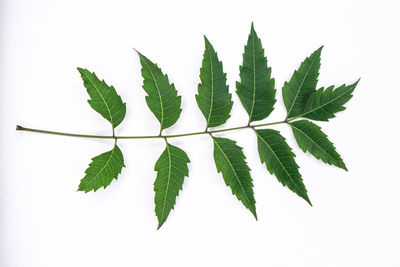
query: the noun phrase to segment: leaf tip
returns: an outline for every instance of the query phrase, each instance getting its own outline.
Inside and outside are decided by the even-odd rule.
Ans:
[[[258,221],[258,219],[255,207],[254,208],[250,210],[253,215],[254,216],[256,221]]]
[[[82,67],[77,67],[77,69],[81,74],[86,70],[82,68],[80,68]]]
[[[159,221],[159,223],[157,227],[157,230],[159,230],[163,224],[164,224],[165,220],[163,221]]]
[[[78,186],[78,190],[77,188],[76,192],[84,192],[86,194],[88,191],[82,187],[80,186]]]
[[[211,44],[210,43],[207,37],[205,36],[207,35],[203,35],[206,46],[207,45]]]
[[[356,87],[361,79],[361,76],[353,85],[354,89]]]
[[[17,131],[20,130],[24,130],[24,128],[22,126],[18,125],[16,125],[16,129]]]
[[[343,162],[341,167],[340,165],[341,168],[347,172],[348,172],[348,170],[345,164]]]
[[[311,207],[313,206],[307,194],[306,194],[304,198]]]
[[[133,49],[139,56],[143,56],[142,55],[137,49],[133,47]]]

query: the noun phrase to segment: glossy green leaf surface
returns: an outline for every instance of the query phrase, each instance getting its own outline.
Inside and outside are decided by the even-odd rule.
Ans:
[[[269,114],[273,111],[276,100],[275,97],[276,92],[275,85],[275,80],[271,76],[271,69],[267,64],[267,60],[264,54],[264,50],[260,39],[257,35],[252,24],[250,32],[243,56],[243,63],[240,67],[240,82],[236,82],[237,93],[241,102],[249,116],[249,122],[261,120],[269,116]]]
[[[88,71],[87,69],[77,68],[81,75],[82,80],[84,81],[84,85],[91,99],[87,101],[93,109],[99,113],[111,123],[113,129],[117,127],[123,120],[125,116],[126,112],[126,104],[122,102],[121,98],[116,92],[115,88],[106,84],[104,80],[100,80],[95,73]]]
[[[265,129],[261,130],[255,130],[258,138],[258,151],[262,163],[265,163],[268,170],[271,174],[275,174],[279,182],[280,182],[294,192],[299,196],[307,201],[311,205],[307,192],[302,180],[301,175],[298,170],[299,168],[294,159],[295,155],[289,146],[286,142],[284,137],[282,137],[278,131],[270,129]]]
[[[318,90],[313,92],[310,96],[301,115],[298,117],[303,117],[319,121],[327,121],[330,119],[335,117],[335,113],[342,111],[346,108],[343,105],[349,101],[352,97],[353,92],[358,83],[358,80],[356,83],[346,86],[347,85],[342,85],[335,89],[334,90],[334,86],[331,86],[326,89],[321,88]]]
[[[170,212],[173,208],[177,197],[182,187],[184,181],[184,177],[188,175],[188,164],[190,161],[186,153],[181,149],[166,142],[166,148],[157,161],[155,165],[155,171],[157,171],[157,177],[154,183],[155,199],[155,212],[159,222],[158,229],[161,227],[166,220]]]
[[[121,173],[122,168],[125,167],[124,163],[124,159],[122,153],[116,144],[115,144],[112,150],[111,150],[93,158],[91,163],[89,164],[89,168],[85,170],[86,175],[81,181],[78,190],[88,192],[92,190],[96,191],[101,187],[105,188],[111,183],[113,179],[117,179],[118,174]]]
[[[318,159],[319,159],[328,164],[334,165],[347,171],[347,169],[342,159],[336,150],[332,142],[328,138],[326,134],[322,132],[321,128],[317,125],[309,121],[305,120],[301,120],[299,121],[291,122],[290,125],[293,131],[294,136],[298,145],[304,152],[308,152]]]
[[[225,138],[213,137],[214,145],[214,159],[217,169],[217,171],[222,173],[226,185],[230,187],[233,193],[244,205],[244,206],[250,210],[256,219],[257,219],[252,179],[250,175],[250,168],[248,167],[241,147],[237,145],[235,141]]]
[[[289,82],[285,82],[282,91],[283,99],[285,106],[287,110],[287,118],[291,118],[300,115],[303,111],[305,107],[307,101],[311,94],[315,91],[318,79],[320,64],[320,58],[322,47],[320,47],[307,58],[302,62],[298,70],[294,72]]]
[[[206,127],[215,127],[224,124],[229,118],[233,103],[231,100],[232,96],[229,92],[228,86],[226,83],[226,73],[224,73],[222,63],[218,58],[217,54],[208,39],[204,35],[205,45],[205,49],[202,62],[202,66],[200,70],[200,78],[201,82],[198,86],[198,94],[195,96],[197,104],[206,120]]]
[[[138,52],[140,58],[140,62],[142,67],[141,71],[143,79],[143,88],[147,94],[146,101],[149,108],[156,117],[160,123],[161,130],[165,129],[173,125],[178,119],[181,113],[181,96],[179,96],[174,84],[170,84],[168,76],[162,73],[161,69],[156,64],[152,62],[145,56]]]

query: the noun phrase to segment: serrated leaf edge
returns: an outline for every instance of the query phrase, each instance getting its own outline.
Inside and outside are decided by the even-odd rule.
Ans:
[[[314,64],[317,57],[314,57],[310,65],[305,74],[299,87],[300,88],[304,85],[303,84],[309,72]],[[297,91],[297,92],[293,102],[290,108],[287,113],[286,119],[288,119],[293,108],[300,91],[300,89]],[[322,46],[316,51],[320,50],[319,53],[322,50],[323,46]]]
[[[335,162],[336,162],[337,165],[334,165],[341,168],[347,171],[349,171],[348,170],[344,162],[339,162],[333,157],[324,149],[317,143],[304,132],[300,129],[297,127],[292,124],[294,123],[289,123],[292,128],[300,132],[301,133],[309,140],[318,147],[330,158]],[[304,152],[308,151],[301,148],[303,151]],[[329,142],[330,142],[328,138],[327,138]],[[317,126],[319,127],[318,124]]]
[[[148,61],[147,57],[146,57],[139,52],[137,51],[140,56],[144,58],[144,62],[146,63],[146,66],[148,70],[151,75],[156,86],[160,102],[161,117],[160,126],[162,130],[163,128],[164,114],[164,110],[163,103],[159,87],[157,80],[156,80],[152,71],[150,67],[149,66],[147,61]]]
[[[349,85],[350,89],[346,91],[338,96],[332,99],[331,99],[327,102],[315,108],[300,115],[296,116],[296,118],[304,117],[305,116],[317,110],[322,108],[327,105],[330,104],[343,96],[348,93],[350,92],[348,91],[354,90],[360,80],[360,79],[353,84]],[[340,86],[333,90],[332,89],[332,93],[335,89],[336,91]],[[323,89],[323,91],[327,90],[327,88],[325,89]],[[342,86],[346,86],[344,83]],[[314,91],[313,93],[315,93]]]
[[[292,176],[289,173],[285,167],[282,163],[280,159],[276,154],[275,152],[270,146],[261,136],[257,131],[258,130],[254,130],[259,138],[263,141],[263,143],[267,145],[270,150],[278,161],[281,166],[285,171],[288,176],[292,182],[303,196],[303,197],[312,207],[312,204],[307,194],[304,194],[303,190],[298,187],[296,180],[293,180]]]
[[[118,148],[116,143],[115,142],[113,149],[109,152],[111,152],[109,158],[108,158],[106,163],[100,170],[89,182],[85,183],[85,185],[91,184],[98,176],[108,165],[110,163],[111,159],[114,154],[116,148]],[[85,193],[87,193],[93,190],[95,192],[102,187],[97,188],[99,189],[81,190],[81,185],[78,186],[78,191],[85,191]],[[122,168],[125,167],[126,167],[123,161],[122,162]],[[107,185],[103,185],[104,190],[109,184]],[[94,157],[91,159],[93,163]],[[113,179],[117,179],[117,177],[113,177]],[[90,167],[89,165],[88,170]],[[119,171],[118,175],[120,173]],[[105,153],[107,153],[106,151]]]
[[[164,198],[162,210],[161,214],[161,218],[165,217],[164,216],[166,201],[167,197],[167,193],[169,188],[171,177],[171,171],[172,167],[171,156],[170,150],[168,142],[166,142],[166,146],[168,155],[168,180]],[[158,228],[159,230],[163,223],[159,222]]]
[[[85,69],[79,68],[78,68],[78,71],[83,75],[90,81],[92,85],[96,90],[98,94],[99,94],[105,105],[109,114],[111,122],[110,120],[110,122],[114,131],[115,127],[114,126],[113,115],[112,117],[111,111],[109,107],[107,102],[105,101],[104,97],[100,92],[96,85],[95,84],[86,74],[86,73],[80,71]],[[102,82],[104,82],[104,80],[102,80],[98,79]]]
[[[250,204],[252,203],[248,197],[237,174],[237,173],[231,162],[226,154],[215,140],[216,139],[212,136],[211,136],[213,140],[214,144],[216,144],[218,148],[222,153],[226,159],[229,163],[230,168],[232,169],[238,182],[240,186],[240,187],[244,193],[245,196],[248,203]],[[254,216],[256,220],[258,220],[255,208],[255,206],[253,211],[253,209],[249,209],[252,213]],[[218,172],[220,172],[219,170]]]

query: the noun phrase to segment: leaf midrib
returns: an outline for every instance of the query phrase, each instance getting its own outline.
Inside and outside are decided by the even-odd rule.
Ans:
[[[255,59],[255,55],[254,38],[254,33],[252,33],[252,46],[253,64],[253,95],[251,111],[249,117],[249,121],[251,121],[254,108],[255,102],[255,98],[256,84],[256,80]]]
[[[209,113],[208,115],[206,128],[208,128],[211,117],[212,109],[213,109],[214,87],[214,77],[213,66],[212,59],[210,51],[210,48],[208,44],[207,43],[207,48],[210,62],[211,82],[211,95],[210,106]]]
[[[161,221],[164,218],[165,206],[166,205],[167,193],[169,189],[170,182],[171,176],[171,167],[172,169],[171,155],[169,145],[167,142],[166,149],[167,147],[168,159],[168,178],[167,187],[166,187],[164,199],[163,204],[161,215]]]
[[[316,59],[316,57],[315,55],[309,67],[306,72],[306,73],[303,78],[295,97],[289,110],[287,116],[288,119],[289,117],[291,112],[297,99],[297,98],[307,76]]]

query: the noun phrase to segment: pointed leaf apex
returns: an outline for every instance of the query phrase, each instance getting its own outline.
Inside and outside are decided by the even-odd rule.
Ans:
[[[88,70],[83,68],[77,67],[77,69],[81,75],[84,71],[86,71]]]
[[[139,51],[134,48],[133,48],[136,52],[141,60],[144,59],[149,59]]]
[[[304,198],[311,207],[313,206],[310,200],[307,195],[304,197]]]
[[[250,210],[251,212],[254,216],[256,221],[258,221],[257,212],[256,214],[256,210],[254,207],[254,210]]]
[[[165,221],[164,222],[160,222],[158,225],[157,230],[159,230],[164,223]]]
[[[205,48],[206,49],[210,49],[208,50],[214,51],[214,49],[211,43],[205,35],[204,34]]]
[[[258,39],[258,36],[255,30],[254,25],[252,22],[251,29],[249,37],[250,39],[252,35],[253,36],[254,36],[255,39]]]
[[[142,54],[135,48],[132,49],[140,56],[142,56]]]

